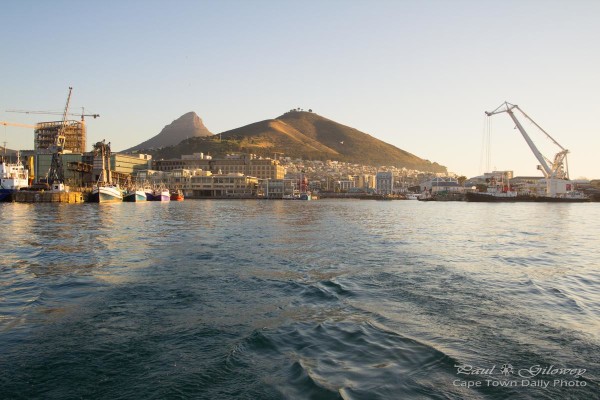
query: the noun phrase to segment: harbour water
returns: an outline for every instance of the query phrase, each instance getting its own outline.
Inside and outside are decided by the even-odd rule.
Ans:
[[[1,204],[0,258],[0,399],[357,399],[593,399],[600,393],[600,208],[599,204],[480,204],[459,202],[363,201],[202,201],[99,204]]]

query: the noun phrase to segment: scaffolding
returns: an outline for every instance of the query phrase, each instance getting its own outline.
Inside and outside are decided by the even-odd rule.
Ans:
[[[35,153],[47,153],[51,152],[52,146],[55,145],[56,138],[63,126],[63,121],[55,121],[51,122],[40,122],[35,125],[34,137]],[[64,150],[68,152],[77,153],[84,153],[86,145],[86,130],[85,121],[69,120],[65,122],[64,134],[65,138]]]

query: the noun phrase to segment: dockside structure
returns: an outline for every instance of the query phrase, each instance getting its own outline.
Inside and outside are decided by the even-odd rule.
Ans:
[[[176,189],[181,190],[186,198],[251,198],[257,196],[258,179],[255,177],[244,175],[240,173],[216,174],[199,169],[192,170],[184,169],[176,169],[168,172],[154,170],[140,171],[135,179],[140,182],[145,182],[150,185],[165,185],[171,190]]]
[[[98,181],[100,174],[99,160],[95,160],[92,152],[85,153],[71,153],[63,154],[63,171],[66,185],[73,187],[89,187]],[[139,170],[147,170],[151,157],[150,155],[140,154],[132,155],[126,154],[112,153],[110,159],[110,168],[116,179],[121,183],[135,176]],[[45,179],[49,171],[52,159],[52,154],[35,154],[34,181],[39,182]]]

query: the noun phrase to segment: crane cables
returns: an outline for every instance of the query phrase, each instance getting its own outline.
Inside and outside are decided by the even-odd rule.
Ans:
[[[481,150],[480,159],[479,170],[482,176],[486,172],[490,172],[491,160],[491,140],[493,128],[493,122],[491,116],[486,115],[484,118],[484,122],[482,138]]]

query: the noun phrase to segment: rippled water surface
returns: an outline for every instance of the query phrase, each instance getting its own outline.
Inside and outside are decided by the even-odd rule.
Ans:
[[[0,204],[0,398],[167,399],[427,399],[598,398],[600,377],[600,204],[500,204],[349,201],[188,201],[165,204]],[[577,376],[563,369],[585,369]]]

